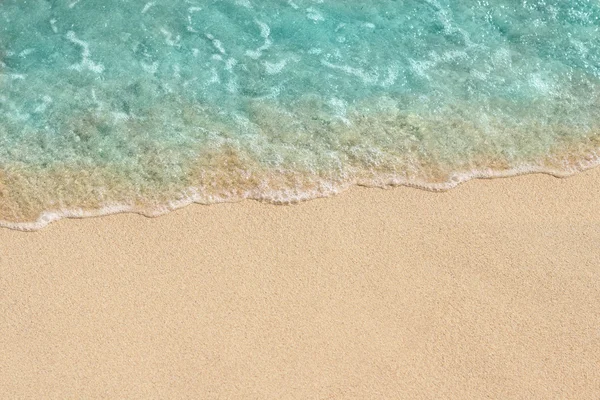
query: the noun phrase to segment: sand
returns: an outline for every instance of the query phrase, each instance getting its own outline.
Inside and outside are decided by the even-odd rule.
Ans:
[[[316,200],[292,206],[277,206],[250,201],[212,206],[195,205],[155,219],[132,214],[56,222],[40,232],[28,233],[0,229],[0,398],[343,399],[365,398],[429,399],[600,399],[600,168],[564,180],[542,175],[472,181],[446,193],[433,193],[411,188],[379,189],[356,188],[334,198]]]

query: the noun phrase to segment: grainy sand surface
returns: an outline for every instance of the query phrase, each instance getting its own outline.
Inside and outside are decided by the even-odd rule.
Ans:
[[[275,206],[252,201],[210,206],[192,206],[153,220],[132,213],[82,220],[62,220],[38,232],[28,233],[0,229],[0,398],[255,399],[483,399],[600,399],[600,168],[565,179],[536,175],[470,182],[446,193],[432,193],[406,187],[389,190],[356,188],[334,198],[316,200],[292,206]]]

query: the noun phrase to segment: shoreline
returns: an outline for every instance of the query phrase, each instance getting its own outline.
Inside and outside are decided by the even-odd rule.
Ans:
[[[338,196],[355,187],[392,189],[398,187],[408,187],[430,192],[442,192],[452,190],[472,180],[510,178],[525,175],[548,175],[562,180],[598,167],[600,163],[600,157],[595,152],[593,157],[580,159],[575,163],[564,169],[557,169],[535,164],[518,166],[507,170],[495,170],[491,168],[464,172],[456,172],[449,174],[447,181],[439,183],[406,180],[406,178],[390,177],[383,174],[375,180],[368,182],[359,179],[338,183],[338,186],[329,185],[328,191],[320,191],[308,192],[297,198],[286,198],[282,200],[276,200],[280,195],[280,191],[262,192],[258,189],[249,191],[238,197],[225,199],[212,199],[208,204],[202,195],[198,194],[200,190],[194,187],[187,188],[181,193],[194,193],[180,200],[173,200],[168,203],[152,209],[117,203],[97,209],[88,210],[79,208],[43,211],[35,222],[12,222],[0,220],[0,229],[7,229],[19,231],[34,231],[42,229],[54,222],[64,219],[96,218],[115,214],[128,213],[140,214],[146,217],[157,218],[177,210],[194,204],[209,205],[228,203],[237,203],[249,200],[253,200],[274,205],[288,205],[320,199]]]
[[[563,179],[533,173],[507,179],[473,180],[443,193],[402,187],[380,190],[354,186],[341,195],[282,207],[253,201],[186,207],[154,219],[128,213],[81,219],[63,219],[30,234],[0,228],[0,382],[0,398],[372,398],[597,398],[600,394],[600,333],[600,167]]]

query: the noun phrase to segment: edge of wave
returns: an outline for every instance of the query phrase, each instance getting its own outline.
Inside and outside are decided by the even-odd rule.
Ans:
[[[293,204],[319,198],[331,197],[341,193],[355,186],[387,188],[402,186],[411,187],[428,191],[439,192],[450,190],[470,180],[479,179],[504,178],[530,174],[545,174],[560,178],[565,178],[596,167],[600,165],[600,155],[592,160],[581,160],[576,166],[563,170],[535,165],[527,164],[504,170],[485,169],[451,173],[449,181],[441,183],[431,183],[420,181],[411,181],[404,178],[392,177],[384,177],[379,180],[363,181],[357,179],[330,186],[326,190],[305,192],[299,195],[287,196],[282,191],[262,192],[257,190],[247,191],[241,196],[226,198],[215,198],[213,202],[208,203],[201,199],[197,189],[193,187],[187,188],[192,194],[180,200],[172,201],[158,208],[149,210],[126,204],[117,203],[93,210],[75,209],[63,209],[44,211],[36,221],[30,222],[10,222],[0,220],[0,228],[5,228],[21,231],[37,231],[56,221],[66,218],[80,218],[97,217],[122,213],[136,213],[148,217],[157,217],[187,206],[194,203],[207,205],[214,204],[239,202],[245,200],[254,200],[278,205]]]

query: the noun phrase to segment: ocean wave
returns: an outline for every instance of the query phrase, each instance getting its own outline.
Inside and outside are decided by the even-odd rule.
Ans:
[[[294,172],[276,171],[273,179],[253,180],[255,187],[247,188],[248,184],[235,184],[228,188],[215,188],[207,192],[206,186],[200,187],[196,186],[189,187],[174,195],[172,199],[149,204],[142,201],[126,202],[105,202],[93,208],[83,208],[79,207],[50,209],[50,207],[39,213],[35,219],[10,221],[0,219],[0,227],[24,231],[33,231],[41,229],[53,222],[65,218],[81,218],[123,213],[135,213],[150,217],[157,217],[194,203],[206,205],[247,200],[254,200],[279,205],[288,205],[319,198],[330,197],[341,193],[354,186],[361,186],[375,188],[389,188],[403,186],[436,192],[450,190],[468,181],[476,179],[504,178],[530,174],[546,174],[559,178],[565,178],[600,165],[600,147],[589,150],[585,156],[575,157],[571,154],[555,157],[549,165],[537,164],[524,164],[506,169],[498,169],[488,168],[449,172],[444,180],[434,182],[421,179],[408,179],[404,176],[389,174],[378,174],[369,173],[370,177],[348,177],[334,181],[305,176],[292,178]],[[236,178],[245,180],[242,172]],[[294,182],[288,187],[282,186]],[[0,185],[0,196],[3,189]]]
[[[385,187],[402,185],[431,190],[447,190],[469,179],[542,172],[562,177],[597,165],[600,143],[600,5],[577,1],[563,2],[498,0],[492,5],[479,0],[342,1],[225,0],[214,2],[129,0],[56,2],[7,0],[0,2],[0,208],[0,225],[16,229],[37,229],[56,219],[128,212],[157,215],[193,202],[207,204],[248,199],[284,204],[337,194],[354,185]]]

